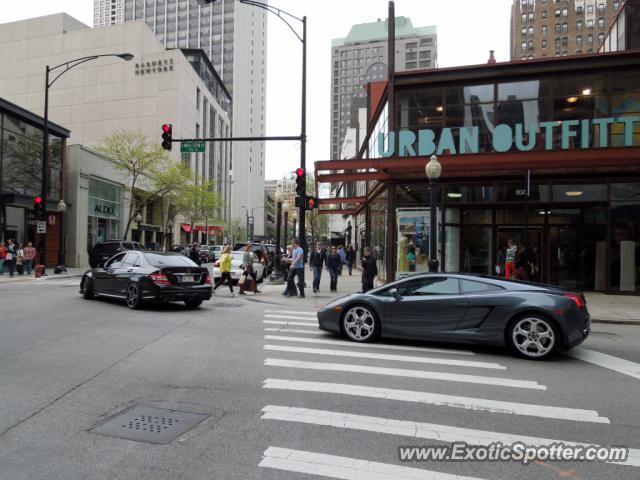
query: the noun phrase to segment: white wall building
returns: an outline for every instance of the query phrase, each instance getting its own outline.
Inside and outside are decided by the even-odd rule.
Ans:
[[[95,27],[117,23],[143,21],[150,27],[165,48],[201,49],[206,53],[234,99],[233,118],[233,137],[265,137],[265,107],[267,11],[242,4],[234,0],[218,0],[209,5],[193,0],[94,0]],[[232,155],[233,160],[232,217],[244,223],[245,211],[242,204],[255,213],[255,235],[263,235],[265,152],[264,142],[233,142]],[[118,16],[118,12],[123,12],[123,17]]]
[[[72,132],[67,145],[96,146],[116,130],[140,131],[153,140],[161,141],[161,124],[173,123],[173,138],[194,138],[213,124],[222,135],[231,135],[230,100],[223,87],[215,88],[215,78],[205,82],[180,50],[166,50],[145,24],[141,22],[115,25],[94,30],[66,14],[57,14],[0,25],[0,96],[36,113],[44,112],[45,65],[54,66],[76,58],[109,53],[131,53],[135,57],[130,63],[115,57],[100,58],[75,67],[54,83],[49,92],[49,118]],[[215,151],[209,145],[206,154],[185,154],[183,158],[198,175],[198,181],[214,178],[212,172],[219,170],[223,176],[218,178],[221,198],[231,205],[230,186],[231,156],[228,144],[218,143]],[[171,156],[178,162],[181,157],[179,145],[175,144]],[[174,228],[174,243],[182,243],[178,228]],[[195,64],[198,56],[192,52],[188,55]],[[203,63],[197,63],[198,68],[207,68]],[[224,220],[229,221],[228,212]]]

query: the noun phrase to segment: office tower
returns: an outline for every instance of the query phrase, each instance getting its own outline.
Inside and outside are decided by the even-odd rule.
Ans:
[[[331,95],[331,159],[339,158],[348,128],[357,128],[358,117],[356,106],[367,98],[362,85],[372,81],[386,80],[388,71],[387,51],[388,21],[379,19],[375,22],[353,25],[347,37],[332,40],[331,68],[332,72]],[[414,28],[410,19],[406,17],[395,17],[396,39],[395,71],[402,71],[437,67],[437,30],[435,26]]]
[[[166,49],[203,49],[233,97],[233,136],[240,137],[265,136],[265,101],[267,12],[258,8],[242,4],[234,0],[219,0],[203,6],[195,0],[94,0],[96,17],[101,19],[93,25],[99,26],[118,22],[117,11],[122,6],[124,22],[143,21],[149,26]],[[233,181],[231,205],[233,218],[241,220],[245,217],[242,205],[254,210],[256,235],[262,235],[264,196],[265,148],[263,142],[234,142],[232,146],[232,171]]]
[[[512,7],[511,22],[511,60],[530,60],[536,58],[572,55],[596,52],[604,38],[623,1],[619,0],[514,0]]]

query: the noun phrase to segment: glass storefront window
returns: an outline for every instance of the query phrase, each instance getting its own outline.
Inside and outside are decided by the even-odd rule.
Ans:
[[[497,185],[496,198],[496,202],[511,202],[524,203],[526,192],[526,180],[523,175],[523,182],[503,182]],[[549,202],[549,189],[547,183],[532,183],[530,187],[529,198],[529,202]]]
[[[464,210],[463,215],[463,222],[465,225],[482,224],[492,224],[492,210],[484,210],[470,209],[468,210]]]
[[[451,186],[446,188],[446,194],[444,200],[447,203],[487,203],[492,201],[494,189],[492,186],[461,186],[459,187]]]
[[[460,269],[460,231],[460,218],[461,214],[460,209],[447,208],[445,211],[445,225],[444,248],[445,253],[444,266],[444,271],[449,272],[458,272]]]
[[[573,185],[552,185],[553,195],[553,200],[556,202],[576,202],[599,201],[607,201],[607,188],[605,184],[586,185],[582,184],[577,184]]]
[[[496,209],[496,225],[514,225],[523,226],[527,223],[525,220],[525,213],[524,203],[518,207],[514,207],[506,209]],[[544,224],[544,217],[548,214],[549,210],[538,208],[533,206],[529,206],[528,211],[528,225],[540,225]]]
[[[430,240],[430,216],[429,209],[419,208],[412,209],[400,209],[396,210],[396,222],[398,243],[397,248],[397,272],[424,272],[428,271],[428,267]]]
[[[467,273],[488,274],[493,274],[491,262],[493,247],[491,227],[477,226],[465,226],[463,236],[463,254],[462,271]]]
[[[120,238],[120,227],[122,215],[122,207],[121,203],[122,193],[122,188],[116,185],[93,178],[89,178],[88,206],[88,216],[87,247],[90,252],[92,246],[101,241]]]
[[[640,290],[640,184],[636,183],[612,184],[611,225],[612,230],[610,251],[611,285],[612,290],[627,292],[636,292]]]

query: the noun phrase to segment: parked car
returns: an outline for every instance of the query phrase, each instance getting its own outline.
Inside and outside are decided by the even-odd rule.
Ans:
[[[241,251],[237,252],[231,252],[232,257],[231,266],[231,277],[234,284],[240,279],[244,270],[242,266],[242,263],[244,252]],[[254,260],[253,265],[254,273],[255,271],[257,281],[260,282],[265,278],[265,267],[254,252],[253,254]],[[219,267],[214,265],[213,272],[214,282],[217,282],[221,276]]]
[[[115,240],[98,242],[94,245],[89,253],[89,263],[91,268],[95,268],[100,264],[105,262],[116,254],[124,251],[131,250],[143,251],[146,248],[138,242],[133,241]]]
[[[200,248],[200,258],[202,263],[210,263],[214,261],[215,261],[215,255],[213,251],[209,246],[205,245],[201,245]]]
[[[122,298],[130,309],[140,309],[145,303],[156,302],[183,301],[190,308],[198,307],[203,301],[211,298],[212,292],[211,279],[207,268],[198,266],[190,259],[177,253],[130,251],[116,254],[103,265],[90,270],[83,275],[80,284],[80,292],[86,300],[98,297]]]
[[[253,252],[259,257],[266,269],[266,274],[268,275],[272,272],[274,264],[274,258],[276,250],[276,246],[272,244],[253,243]],[[233,251],[243,251],[246,246],[248,242],[237,242],[233,247]]]
[[[516,355],[530,359],[542,359],[550,357],[557,351],[570,349],[583,342],[590,332],[590,317],[583,294],[555,286],[480,275],[431,273],[413,275],[365,293],[351,294],[330,303],[318,312],[319,329],[341,333],[354,342],[370,342],[380,336],[384,337],[506,346]]]

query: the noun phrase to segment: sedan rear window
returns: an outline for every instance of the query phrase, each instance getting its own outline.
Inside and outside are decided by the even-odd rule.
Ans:
[[[164,255],[160,254],[146,253],[145,257],[149,263],[153,266],[158,267],[173,266],[182,267],[198,267],[192,260],[185,256],[181,255]]]

